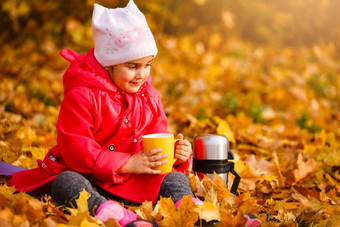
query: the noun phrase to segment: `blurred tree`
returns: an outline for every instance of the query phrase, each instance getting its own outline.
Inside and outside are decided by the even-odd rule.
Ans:
[[[333,42],[339,49],[340,43],[340,21],[337,17],[340,10],[340,2],[336,0],[308,0],[304,1],[288,0],[283,2],[279,0],[253,1],[237,0],[224,1],[218,0],[190,0],[186,1],[172,0],[153,0],[147,1],[135,0],[148,19],[151,27],[155,34],[165,34],[179,36],[189,36],[208,44],[207,37],[217,33],[226,38],[232,34],[236,34],[243,39],[252,42],[263,43],[274,42],[285,45],[312,45],[319,42]],[[22,0],[3,0],[0,4],[0,27],[5,28],[0,34],[0,43],[15,43],[19,46],[30,39],[40,45],[47,38],[52,38],[56,45],[63,46],[72,44],[71,30],[67,30],[67,23],[72,19],[78,22],[77,26],[90,26],[92,6],[95,1],[108,7],[124,7],[129,0],[91,0],[85,1],[77,0],[69,1],[65,0],[53,1],[33,0],[29,2]]]

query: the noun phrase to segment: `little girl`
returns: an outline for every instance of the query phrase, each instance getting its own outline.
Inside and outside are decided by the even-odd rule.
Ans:
[[[153,168],[161,165],[167,162],[161,160],[166,156],[158,154],[160,149],[142,151],[141,137],[146,134],[167,132],[167,119],[162,106],[160,97],[156,89],[151,85],[150,65],[157,53],[157,49],[154,38],[143,15],[131,0],[125,8],[109,9],[97,4],[94,5],[92,28],[94,39],[94,48],[84,55],[80,55],[71,50],[61,50],[61,55],[72,63],[63,76],[64,97],[60,110],[57,126],[58,133],[57,144],[48,152],[43,161],[38,160],[39,167],[14,174],[10,182],[17,190],[37,194],[49,190],[53,199],[62,204],[78,196],[84,187],[91,195],[88,201],[90,213],[100,220],[105,221],[109,218],[115,218],[122,226],[137,219],[136,214],[108,199],[122,199],[137,203],[141,203],[146,200],[156,203],[160,196],[169,197],[178,205],[184,195],[193,195],[188,181],[185,175],[189,165],[189,158],[192,152],[191,145],[181,134],[177,135],[179,141],[175,147],[175,156],[177,160],[171,173],[163,174]],[[192,198],[196,203],[200,203],[198,199]]]

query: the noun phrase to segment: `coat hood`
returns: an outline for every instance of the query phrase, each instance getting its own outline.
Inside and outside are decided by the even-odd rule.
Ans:
[[[94,50],[92,49],[86,54],[81,55],[74,51],[69,49],[65,49],[60,52],[62,57],[71,62],[71,64],[64,74],[63,77],[64,94],[73,87],[78,86],[84,86],[98,89],[109,92],[124,92],[117,87],[112,81],[110,77],[108,72],[99,63],[94,56]],[[149,76],[145,82],[141,87],[137,93],[141,92],[143,90],[151,84],[151,76]]]

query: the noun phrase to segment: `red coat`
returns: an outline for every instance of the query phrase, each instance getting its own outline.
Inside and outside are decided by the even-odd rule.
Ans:
[[[141,138],[144,134],[167,132],[167,121],[158,92],[151,84],[151,75],[136,94],[126,93],[115,86],[106,70],[95,59],[92,48],[87,54],[80,55],[70,50],[64,50],[60,53],[72,63],[63,76],[64,98],[60,110],[57,126],[57,144],[48,152],[43,161],[38,160],[39,167],[14,174],[9,182],[19,191],[29,192],[38,190],[49,184],[61,171],[71,170],[83,173],[93,178],[98,185],[110,193],[134,202],[142,202],[146,200],[156,202],[160,186],[165,175],[127,174],[116,173],[127,161],[132,155],[141,151]],[[189,165],[188,161],[176,167],[177,171],[186,173]]]

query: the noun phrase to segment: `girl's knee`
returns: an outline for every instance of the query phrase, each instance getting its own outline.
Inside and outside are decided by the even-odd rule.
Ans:
[[[55,180],[53,181],[71,181],[75,178],[79,178],[80,174],[76,172],[70,171],[64,171],[62,172],[56,176]]]
[[[186,181],[188,180],[186,176],[185,174],[184,176],[184,174],[180,172],[175,171],[170,173],[165,177],[170,180],[170,179],[173,180],[179,180],[184,181],[182,180]]]
[[[88,188],[89,184],[89,183],[84,176],[76,172],[70,171],[65,171],[57,175],[52,184],[51,191],[51,197],[59,203],[63,203],[66,201],[68,201],[74,197],[79,195],[79,194],[83,189],[84,188]]]
[[[88,182],[84,176],[76,172],[70,171],[65,171],[57,175],[52,184],[51,192],[52,196],[56,194],[59,194],[64,191],[73,191],[71,192],[77,191],[85,187],[87,187]]]

